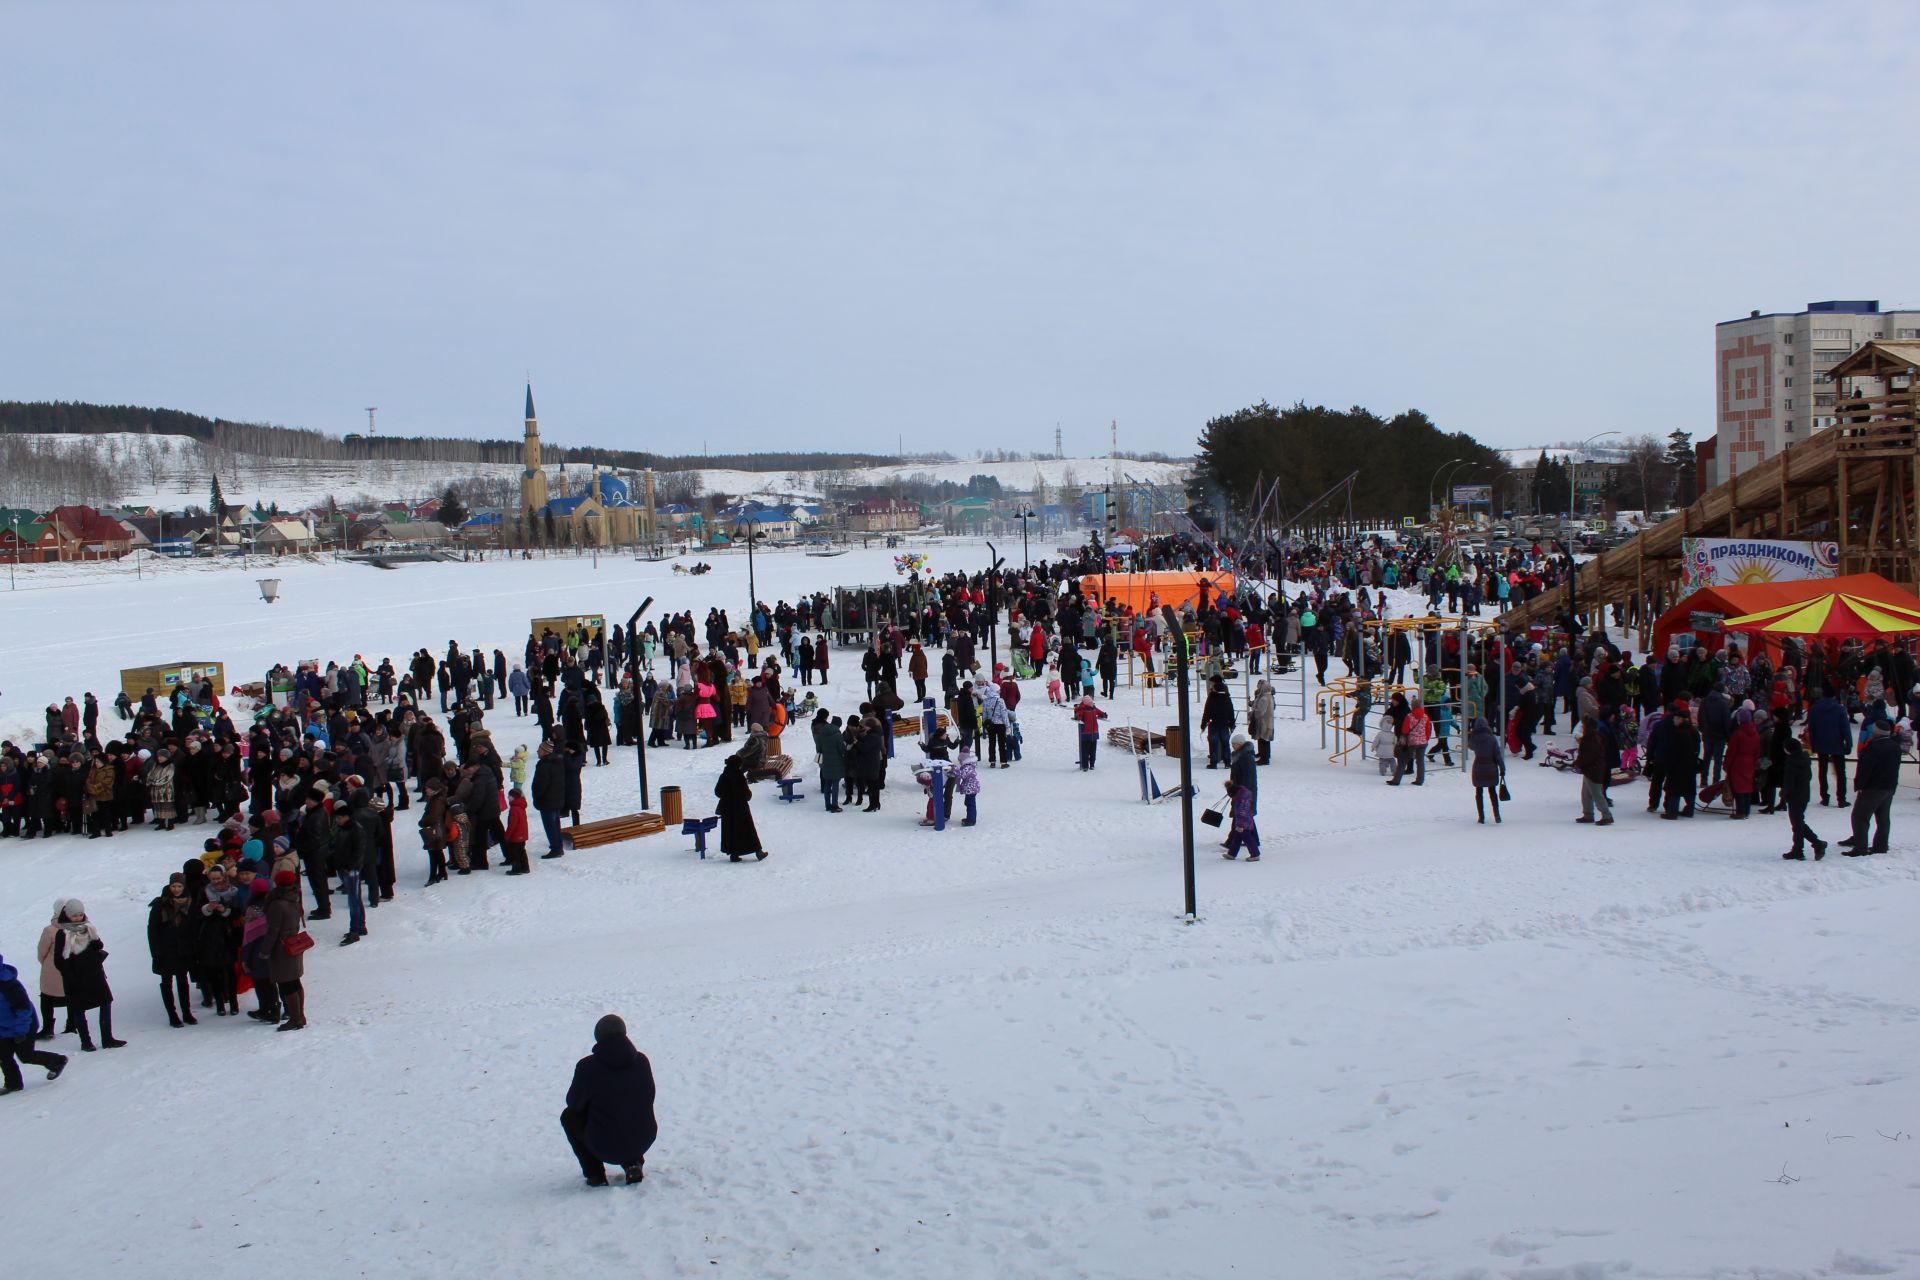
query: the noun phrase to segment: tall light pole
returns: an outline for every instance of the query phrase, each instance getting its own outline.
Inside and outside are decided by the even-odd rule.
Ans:
[[[750,510],[746,515],[746,535],[749,564],[750,594],[748,624],[752,625],[754,611],[757,607],[757,590],[755,582],[753,550],[755,535],[753,514]]]
[[[1433,499],[1435,481],[1439,479],[1441,472],[1454,465],[1467,461],[1463,458],[1456,458],[1440,465],[1430,478],[1429,489],[1428,519],[1432,517],[1434,504]]]
[[[1031,520],[1039,517],[1030,507],[1023,507],[1016,517],[1021,521],[1023,541],[1023,571],[1030,569],[1030,560],[1028,534]]]
[[[1574,457],[1570,454],[1568,467],[1569,475],[1569,518],[1575,517],[1576,511],[1575,482],[1577,463]],[[1582,442],[1574,452],[1584,451],[1594,440],[1620,434],[1618,430],[1599,433]]]
[[[1450,491],[1452,486],[1459,477],[1452,468],[1465,465],[1470,472],[1475,469],[1475,465],[1471,459],[1460,459],[1449,465],[1442,475],[1440,489],[1442,494],[1448,495],[1448,505],[1451,505]]]

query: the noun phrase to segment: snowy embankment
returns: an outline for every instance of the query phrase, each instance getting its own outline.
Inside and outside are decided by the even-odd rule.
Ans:
[[[95,457],[125,481],[118,502],[173,510],[206,503],[211,476],[217,468],[229,503],[276,504],[289,511],[322,506],[330,496],[344,504],[364,494],[378,500],[418,501],[439,496],[448,483],[480,478],[518,484],[521,463],[456,463],[383,459],[372,461],[311,460],[222,453],[215,459],[192,437],[129,433],[74,434],[46,433],[30,437],[47,449]],[[919,478],[965,484],[976,475],[995,476],[1007,492],[1029,492],[1039,479],[1054,490],[1069,480],[1082,485],[1103,484],[1113,469],[1109,458],[1097,457],[998,462],[980,461],[912,461],[846,470],[747,471],[724,468],[698,468],[702,494],[817,499],[828,483],[866,487]],[[1187,466],[1182,462],[1121,460],[1122,475],[1161,486],[1177,485]],[[681,473],[660,472],[661,484]]]
[[[1286,722],[1261,788],[1262,864],[1227,863],[1198,827],[1200,924],[1180,924],[1178,806],[1141,806],[1131,763],[1106,747],[1094,775],[1075,770],[1070,727],[1034,681],[1022,706],[1026,760],[984,774],[979,828],[919,829],[917,789],[897,759],[880,814],[824,814],[811,779],[797,805],[755,796],[768,862],[698,861],[678,832],[538,863],[525,880],[481,874],[423,891],[424,856],[401,815],[401,889],[360,947],[334,949],[345,916],[320,925],[308,965],[310,1031],[280,1036],[239,1018],[166,1029],[142,943],[145,904],[201,832],[0,845],[7,885],[0,951],[25,957],[56,895],[86,899],[108,942],[123,1051],[78,1056],[63,1079],[6,1099],[7,1206],[22,1224],[9,1256],[25,1275],[71,1261],[79,1238],[89,1274],[470,1276],[477,1271],[765,1276],[1806,1277],[1920,1272],[1912,1190],[1920,1183],[1920,1020],[1911,790],[1898,801],[1892,856],[1786,864],[1781,820],[1657,822],[1624,790],[1618,827],[1580,828],[1571,777],[1516,763],[1505,825],[1477,827],[1462,775],[1437,769],[1422,789],[1385,790],[1370,765],[1328,765],[1316,725]],[[121,662],[212,656],[248,674],[274,659],[395,655],[448,639],[516,649],[529,616],[576,610],[745,606],[744,560],[697,579],[606,557],[601,562],[285,569],[282,604],[260,604],[249,574],[204,572],[10,596],[16,634],[48,641],[11,650],[0,714],[81,688],[108,689]],[[569,1068],[606,1010],[622,1012],[659,1075],[661,1134],[642,1187],[583,1190],[556,1124]],[[757,558],[762,597],[890,574],[885,552]],[[684,786],[690,812],[706,809],[720,752],[651,751],[651,783]],[[585,777],[588,818],[638,808],[633,751]],[[854,651],[837,651],[827,706],[844,713],[863,692]],[[1111,715],[1160,728],[1177,712],[1123,687]],[[494,713],[502,748],[533,738],[534,724]],[[1816,807],[1812,823],[1831,838],[1840,817]]]

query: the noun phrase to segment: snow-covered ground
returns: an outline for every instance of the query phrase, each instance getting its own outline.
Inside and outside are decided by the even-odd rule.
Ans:
[[[746,1277],[1794,1277],[1920,1274],[1920,1091],[1912,792],[1898,801],[1892,856],[1785,864],[1782,820],[1654,822],[1629,788],[1613,829],[1580,827],[1571,777],[1516,764],[1505,825],[1479,827],[1457,771],[1388,793],[1369,765],[1328,765],[1316,726],[1287,721],[1262,786],[1263,863],[1226,863],[1199,827],[1199,924],[1182,924],[1178,807],[1140,805],[1132,765],[1105,747],[1095,774],[1075,770],[1070,725],[1029,685],[1024,762],[984,774],[980,827],[927,832],[902,760],[875,815],[756,798],[767,863],[700,862],[677,832],[535,864],[528,879],[478,875],[426,890],[418,840],[402,841],[400,890],[360,947],[334,949],[345,915],[323,924],[306,970],[312,1030],[281,1036],[240,1018],[167,1029],[141,938],[146,903],[201,833],[1,844],[0,952],[26,958],[56,896],[81,896],[105,933],[125,1050],[76,1056],[66,1076],[1,1101],[9,1272],[217,1276],[728,1275]],[[109,690],[121,663],[212,656],[248,673],[277,658],[395,654],[454,638],[515,649],[532,614],[746,604],[744,561],[692,580],[656,564],[602,561],[283,568],[283,602],[266,606],[244,571],[117,576],[5,597],[10,636],[0,712],[9,724],[68,691]],[[659,1076],[661,1135],[640,1188],[583,1189],[556,1123],[571,1065],[607,1010],[622,1012]],[[758,557],[763,597],[891,573],[878,550],[831,559]],[[720,753],[650,752],[652,783],[684,786],[691,811],[705,808]],[[588,818],[638,808],[632,750],[586,776]],[[862,693],[852,652],[837,653],[828,705],[844,712]],[[1122,688],[1112,716],[1161,727],[1175,714]],[[503,748],[533,737],[533,724],[494,715]],[[1841,819],[1816,807],[1813,824],[1831,838]]]
[[[453,463],[380,459],[374,462],[301,460],[228,453],[213,461],[197,440],[183,436],[104,433],[94,435],[47,433],[30,437],[50,451],[94,456],[125,480],[119,502],[171,510],[206,503],[211,475],[218,469],[228,503],[272,503],[293,511],[320,505],[330,496],[344,503],[362,494],[381,500],[422,500],[439,495],[449,482],[484,476],[517,483],[521,464]],[[995,476],[1008,492],[1030,492],[1038,479],[1055,490],[1067,480],[1084,485],[1106,482],[1113,464],[1104,457],[1011,462],[968,461],[913,461],[841,471],[746,471],[722,468],[699,469],[703,493],[817,499],[830,477],[854,485],[879,485],[916,478],[964,484],[975,475]],[[1177,484],[1185,463],[1121,460],[1122,476],[1162,486]],[[24,493],[14,499],[33,506]]]

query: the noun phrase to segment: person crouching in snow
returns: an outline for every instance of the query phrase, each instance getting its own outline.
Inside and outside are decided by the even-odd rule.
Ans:
[[[1223,785],[1231,800],[1231,826],[1224,858],[1235,861],[1242,846],[1249,850],[1247,862],[1259,861],[1261,855],[1259,838],[1255,821],[1253,792],[1247,787],[1239,784],[1229,778]]]
[[[659,1135],[654,1109],[656,1089],[649,1059],[630,1042],[624,1020],[610,1013],[596,1022],[593,1051],[577,1063],[560,1121],[588,1187],[608,1186],[605,1161],[621,1164],[628,1185],[644,1180],[644,1158]]]
[[[1107,714],[1096,707],[1091,694],[1084,694],[1071,713],[1079,727],[1079,766],[1082,771],[1090,771],[1095,768],[1098,740],[1098,721],[1108,718]]]

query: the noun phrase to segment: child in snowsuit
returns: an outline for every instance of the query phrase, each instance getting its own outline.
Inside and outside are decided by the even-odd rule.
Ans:
[[[1065,705],[1064,689],[1057,664],[1049,664],[1047,692],[1050,703],[1056,705]]]
[[[972,752],[963,746],[959,752],[953,773],[955,787],[963,799],[966,815],[961,824],[969,827],[975,825],[977,820],[976,799],[980,790],[977,762]]]
[[[456,802],[449,807],[447,830],[447,851],[458,875],[468,875],[471,871],[469,856],[471,821],[462,804]]]
[[[1242,846],[1249,850],[1248,862],[1261,860],[1260,844],[1253,809],[1253,795],[1250,789],[1237,785],[1230,778],[1224,786],[1231,799],[1231,825],[1224,858],[1235,860]]]
[[[510,791],[502,850],[502,854],[509,867],[508,875],[525,875],[530,869],[525,848],[529,837],[528,808],[527,801],[521,786],[515,785]]]

